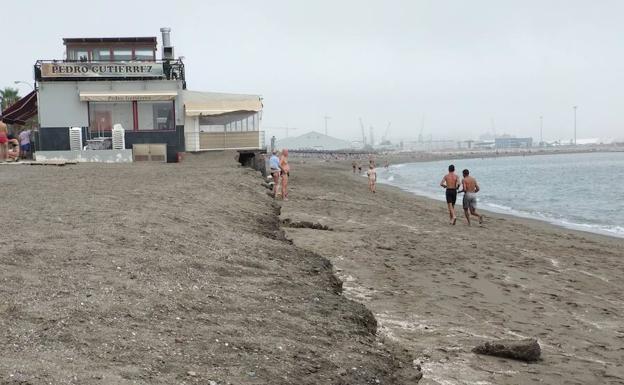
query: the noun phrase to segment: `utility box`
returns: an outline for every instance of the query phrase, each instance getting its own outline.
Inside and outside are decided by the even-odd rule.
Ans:
[[[133,144],[133,161],[138,162],[142,162],[146,161],[153,162],[161,162],[166,163],[167,159],[167,144],[153,144]]]

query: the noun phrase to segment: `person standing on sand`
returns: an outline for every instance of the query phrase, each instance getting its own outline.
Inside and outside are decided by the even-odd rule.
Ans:
[[[356,173],[357,162],[354,160],[352,163],[353,174],[354,173]]]
[[[361,163],[358,162],[357,166],[358,168],[358,173],[361,174],[362,172],[362,167]]]
[[[440,186],[446,189],[446,200],[451,224],[455,225],[457,219],[454,208],[456,203],[457,195],[457,191],[460,186],[459,178],[455,173],[455,165],[449,165],[448,169],[448,173],[443,178],[440,184]]]
[[[8,129],[6,124],[1,120],[0,121],[0,161],[3,162],[7,161],[8,157]]]
[[[466,218],[469,226],[471,226],[470,215],[477,216],[479,219],[479,224],[483,223],[483,215],[479,215],[476,211],[477,204],[477,200],[476,193],[480,191],[480,188],[475,178],[469,175],[469,169],[463,169],[462,191],[464,192],[463,203],[463,207]]]
[[[31,150],[31,143],[30,138],[32,131],[29,129],[20,132],[18,136],[19,137],[20,147],[21,157],[22,159],[26,159],[30,154]]]
[[[288,183],[290,167],[288,163],[288,149],[283,149],[281,153],[279,165],[281,173],[282,197],[284,201],[288,201]]]
[[[371,162],[369,166],[369,170],[367,171],[368,181],[369,191],[373,193],[376,193],[376,170],[373,163]]]
[[[280,160],[277,154],[277,150],[274,149],[271,156],[269,160],[270,172],[273,179],[273,197],[276,198],[277,196],[278,188],[280,177]]]

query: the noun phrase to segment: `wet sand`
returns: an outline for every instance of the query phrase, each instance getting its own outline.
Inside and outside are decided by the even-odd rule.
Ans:
[[[330,231],[301,228],[287,228],[286,234],[296,245],[316,252],[330,259],[344,283],[345,295],[360,302],[373,311],[379,324],[379,336],[402,344],[422,362],[424,375],[421,384],[624,384],[624,280],[624,240],[559,228],[545,223],[489,213],[483,226],[468,227],[460,214],[457,225],[449,226],[445,203],[415,196],[388,186],[378,185],[378,193],[374,195],[367,191],[366,178],[351,173],[350,162],[325,162],[309,160],[292,162],[290,202],[283,202],[281,218],[291,223],[308,222],[326,225]],[[532,364],[472,354],[471,348],[487,339],[537,337],[542,347],[542,360]]]

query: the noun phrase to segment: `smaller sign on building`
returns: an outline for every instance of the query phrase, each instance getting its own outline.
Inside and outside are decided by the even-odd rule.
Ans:
[[[120,102],[143,101],[165,101],[174,100],[178,93],[174,91],[156,91],[134,92],[118,92],[80,92],[80,101],[95,102]]]
[[[164,76],[163,64],[159,63],[91,63],[43,63],[41,66],[41,74],[42,78],[95,78],[99,77],[106,78],[131,78],[135,77],[140,78],[150,77],[159,78]]]

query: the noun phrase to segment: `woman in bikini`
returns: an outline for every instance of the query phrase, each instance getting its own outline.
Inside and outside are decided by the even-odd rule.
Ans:
[[[368,181],[369,191],[373,193],[376,193],[376,170],[374,166],[374,164],[371,160],[371,162],[369,165],[369,170],[367,171]]]
[[[281,177],[282,195],[283,200],[288,201],[288,183],[290,167],[288,161],[288,149],[283,149],[281,153],[280,160]]]

